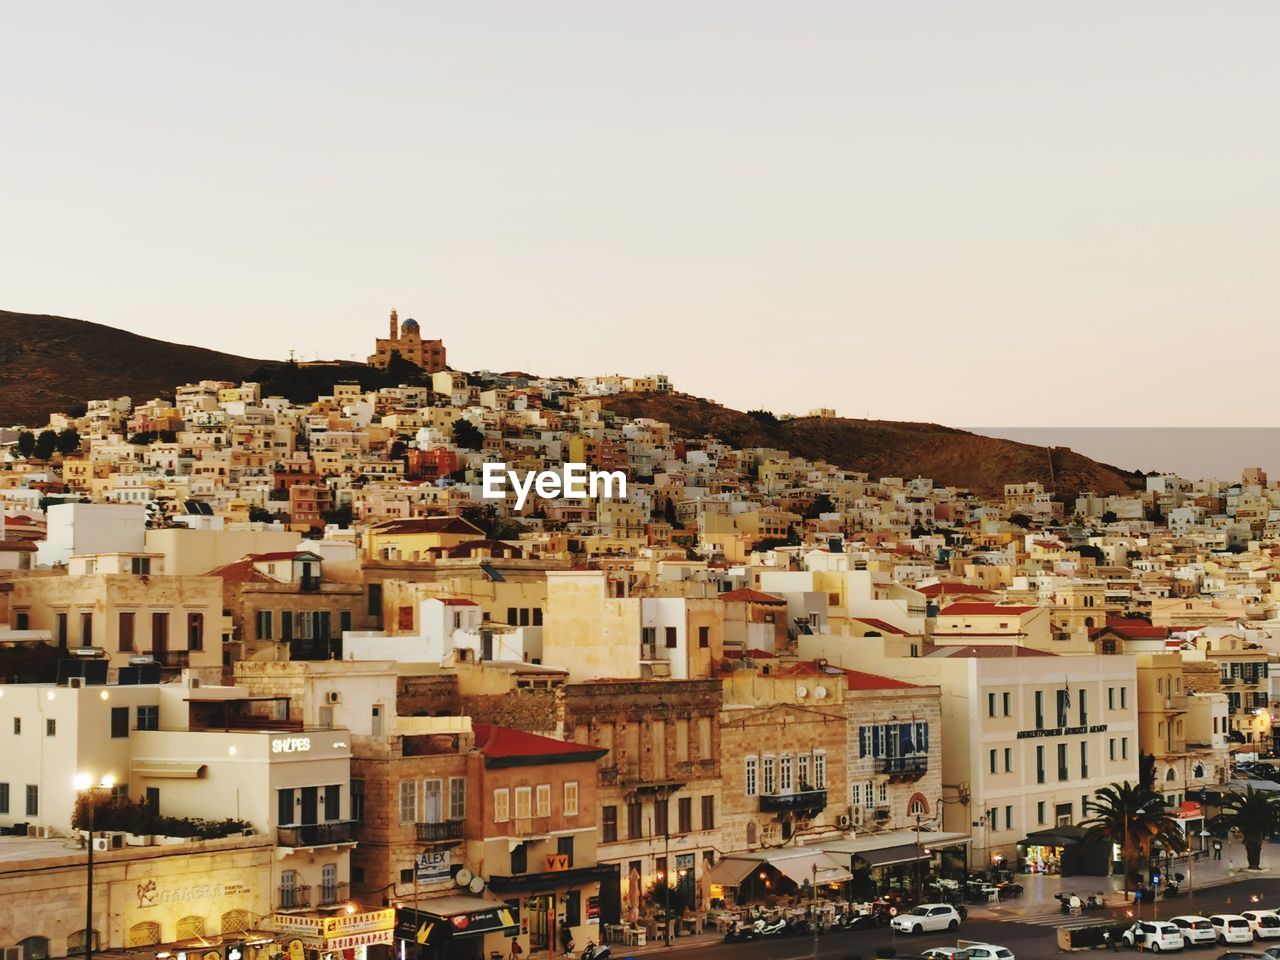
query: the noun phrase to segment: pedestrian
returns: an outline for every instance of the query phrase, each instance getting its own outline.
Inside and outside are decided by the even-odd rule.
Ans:
[[[1222,843],[1220,839],[1215,839],[1213,845],[1214,859],[1220,861],[1222,858]]]
[[[1069,908],[1071,916],[1080,916],[1082,909],[1082,902],[1080,898],[1077,894],[1073,893],[1070,898],[1069,903]]]
[[[1117,951],[1111,931],[1108,929],[1103,931],[1103,938],[1105,946],[1112,952]]]
[[[518,938],[513,938],[511,942],[511,948],[510,955],[513,960],[519,960],[523,953],[523,949],[520,944]]]

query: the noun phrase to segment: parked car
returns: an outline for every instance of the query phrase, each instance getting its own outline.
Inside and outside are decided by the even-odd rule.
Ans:
[[[922,957],[926,960],[970,960],[971,956],[967,948],[944,946],[927,949],[923,952]]]
[[[1210,920],[1206,917],[1195,915],[1184,915],[1170,918],[1170,922],[1178,926],[1188,946],[1216,943],[1217,938],[1215,930]]]
[[[927,903],[918,906],[893,918],[890,925],[895,931],[907,933],[919,933],[943,930],[958,930],[960,923],[960,917],[955,907],[949,904]]]
[[[1122,940],[1126,946],[1149,950],[1154,953],[1184,949],[1185,943],[1180,927],[1170,921],[1137,921],[1122,933]]]
[[[1267,954],[1250,951],[1236,951],[1232,950],[1218,956],[1217,960],[1270,960]]]
[[[956,946],[962,946],[967,952],[967,960],[1015,960],[1015,955],[1006,947],[985,943],[961,941]]]
[[[1215,914],[1209,918],[1215,930],[1218,942],[1226,944],[1253,942],[1253,932],[1248,920],[1241,915],[1221,914]]]
[[[1273,939],[1280,938],[1280,915],[1272,910],[1246,910],[1241,914],[1249,923],[1255,939]]]

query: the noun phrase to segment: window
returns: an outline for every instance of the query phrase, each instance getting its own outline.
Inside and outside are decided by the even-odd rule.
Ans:
[[[1116,758],[1116,738],[1109,738],[1108,744],[1109,752],[1109,760],[1114,761]]]
[[[1120,706],[1122,710],[1127,708],[1127,687],[1120,687]]]
[[[256,637],[260,640],[272,640],[273,615],[271,610],[258,610],[255,617],[256,629]]]
[[[805,753],[797,756],[797,784],[799,790],[808,790],[812,788],[812,781],[810,777],[810,771],[811,759],[809,754]]]
[[[993,774],[997,773],[997,759],[998,753],[997,749],[989,749],[989,772]]]
[[[134,651],[135,624],[136,616],[134,612],[120,612],[118,618],[118,648],[120,652],[130,652]]]
[[[641,803],[635,802],[629,802],[627,806],[628,834],[628,839],[639,839],[643,837],[643,807]]]
[[[1121,737],[1121,756],[1122,760],[1128,760],[1128,747],[1129,737]]]
[[[110,712],[111,732],[111,738],[124,738],[129,736],[128,707],[113,707]]]
[[[371,583],[368,585],[366,611],[366,615],[375,618],[380,622],[382,615],[382,583]]]
[[[361,779],[352,779],[349,786],[351,810],[351,819],[357,823],[363,823],[365,799],[365,782]]]
[[[1037,804],[1037,822],[1043,825],[1046,821],[1046,803],[1040,800]]]
[[[1085,779],[1089,777],[1088,760],[1088,745],[1087,741],[1080,741],[1080,775],[1081,779]]]
[[[0,814],[8,814],[10,802],[10,787],[8,783],[0,783]]]
[[[654,832],[655,836],[665,836],[669,835],[669,799],[663,798],[654,800]]]
[[[1088,722],[1087,697],[1087,690],[1082,688],[1078,690],[1078,726],[1087,726]]]
[[[1044,729],[1043,700],[1043,691],[1037,690],[1034,697],[1035,705],[1035,729]]]
[[[20,736],[22,727],[20,717],[13,717],[13,733]]]
[[[665,628],[665,648],[672,649],[677,646],[677,628],[669,626]]]
[[[678,824],[677,833],[686,834],[692,832],[693,828],[692,823],[692,797],[680,797],[677,802]]]
[[[577,781],[565,781],[563,785],[563,814],[566,816],[578,816],[578,806],[579,786]]]
[[[56,719],[50,718],[46,720],[46,737],[52,737],[56,736]]]
[[[1036,758],[1037,778],[1036,782],[1042,784],[1046,782],[1045,765],[1045,747],[1039,744],[1036,748]]]
[[[416,780],[402,780],[399,785],[399,818],[401,824],[417,823],[417,799],[418,785]]]
[[[462,777],[449,777],[449,814],[448,819],[455,821],[465,820],[466,814],[466,780]]]
[[[204,645],[203,613],[191,612],[187,616],[188,649],[192,651],[203,651]]]
[[[711,717],[698,717],[697,725],[699,758],[703,760],[712,760],[712,732]]]
[[[617,806],[610,805],[602,807],[601,826],[602,842],[610,843],[618,841]]]
[[[758,795],[758,782],[759,760],[757,756],[748,756],[745,760],[745,796],[754,796]]]
[[[413,631],[413,606],[400,606],[397,612],[397,629],[404,631]]]
[[[551,816],[551,788],[550,784],[540,784],[536,786],[535,809],[535,816],[542,818]]]
[[[766,755],[763,759],[762,794],[766,795],[774,795],[776,791],[775,777],[776,771],[776,762],[774,757]]]
[[[705,649],[709,647],[709,626],[700,626],[698,629],[698,644],[699,648]]]
[[[1002,700],[1002,714],[1005,718],[1011,716],[1012,708],[1012,697],[1010,692],[1006,691],[1001,694]]]
[[[22,960],[49,960],[49,942],[48,938],[36,936],[26,938],[18,943],[21,954]]]
[[[713,795],[706,795],[701,798],[701,822],[703,830],[710,830],[715,828],[715,799]]]
[[[66,648],[68,641],[68,615],[64,612],[59,612],[56,617],[57,631],[57,640],[59,648]]]
[[[1061,728],[1068,726],[1068,712],[1070,705],[1070,691],[1064,688],[1056,691],[1056,714],[1057,726]]]
[[[779,788],[782,793],[790,793],[794,791],[793,770],[793,766],[794,758],[789,754],[784,754],[779,759]]]
[[[1108,687],[1107,695],[1108,703],[1108,710],[1115,710],[1115,687]]]
[[[814,774],[813,785],[815,789],[825,789],[827,784],[826,770],[827,770],[825,751],[819,750],[815,750],[813,754],[813,770]]]
[[[532,788],[527,786],[516,787],[514,793],[514,815],[517,820],[527,820],[532,818]]]
[[[997,714],[997,694],[991,691],[987,696],[987,713],[988,717],[995,717]]]
[[[26,816],[39,816],[39,787],[36,785],[27,785],[25,798],[26,802],[25,808]]]
[[[567,859],[567,864],[570,869],[574,866],[574,838],[571,834],[567,836],[561,836],[557,838],[557,853]]]
[[[1057,745],[1058,777],[1059,781],[1068,781],[1069,775],[1067,753],[1068,747],[1066,743]]]
[[[165,652],[168,648],[169,622],[169,615],[165,612],[153,612],[152,621],[151,648],[153,652]]]
[[[151,558],[147,557],[131,557],[131,573],[135,575],[149,575],[151,571]]]
[[[510,811],[509,807],[510,799],[510,794],[507,788],[495,789],[493,794],[494,804],[494,821],[497,823],[507,823],[510,819]]]
[[[445,807],[445,801],[443,793],[443,782],[440,778],[425,779],[422,783],[420,822],[429,823],[440,823],[444,819]]]
[[[510,855],[511,863],[511,870],[512,874],[522,874],[528,871],[528,845],[525,843],[520,843],[512,850]]]
[[[158,730],[158,706],[154,705],[148,706],[138,706],[136,709],[136,729],[140,731],[153,731]]]
[[[1013,752],[1012,748],[1004,748],[1004,772],[1013,772]]]
[[[81,647],[88,647],[92,646],[93,636],[93,617],[92,613],[81,613]]]
[[[1009,805],[1004,806],[1005,827],[1008,831],[1014,829],[1013,818],[1013,807]]]

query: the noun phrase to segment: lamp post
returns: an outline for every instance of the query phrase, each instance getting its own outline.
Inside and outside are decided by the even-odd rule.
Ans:
[[[73,777],[73,786],[86,800],[85,806],[87,818],[87,855],[86,900],[84,936],[84,960],[92,960],[94,947],[93,904],[93,846],[95,823],[95,811],[94,796],[95,790],[110,790],[114,785],[114,778],[108,775],[101,778],[96,787],[90,775],[81,773]]]

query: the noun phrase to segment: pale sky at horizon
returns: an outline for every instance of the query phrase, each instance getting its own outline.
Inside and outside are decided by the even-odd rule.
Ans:
[[[1269,364],[1280,343],[1275,306],[1280,279],[1280,132],[1273,118],[1280,86],[1280,7],[1266,3],[764,3],[174,4],[124,1],[116,4],[8,2],[0,15],[0,309],[66,315],[249,356],[366,357],[392,306],[446,342],[452,366],[567,374],[666,372],[678,388],[740,407],[796,412],[827,405],[848,416],[1021,426],[1274,426]]]

